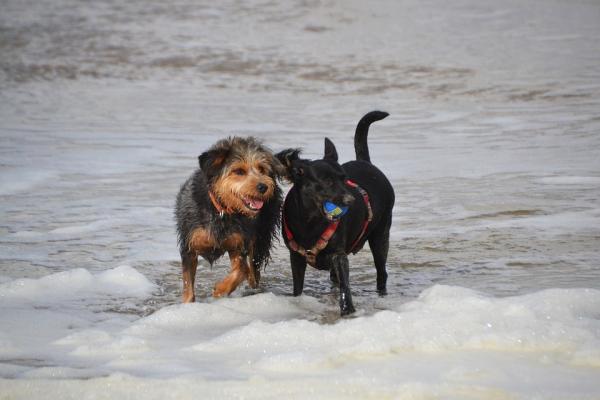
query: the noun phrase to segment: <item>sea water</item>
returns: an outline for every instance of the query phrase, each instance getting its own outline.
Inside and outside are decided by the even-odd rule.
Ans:
[[[600,51],[600,3],[581,1],[341,1],[153,2],[5,1],[0,10],[0,398],[221,398],[600,399]],[[228,272],[228,258],[198,267],[197,304],[180,304],[181,280],[173,215],[174,195],[197,165],[197,156],[222,136],[253,134],[275,151],[300,146],[308,159],[322,157],[325,136],[335,142],[342,161],[353,159],[353,131],[360,116],[377,108],[391,114],[371,127],[369,142],[372,161],[388,176],[396,192],[388,265],[388,297],[377,296],[374,267],[368,246],[350,259],[352,288],[357,314],[340,320],[336,293],[325,272],[307,269],[304,296],[293,298],[289,254],[279,242],[257,292],[241,286],[230,298],[212,300],[211,287]]]

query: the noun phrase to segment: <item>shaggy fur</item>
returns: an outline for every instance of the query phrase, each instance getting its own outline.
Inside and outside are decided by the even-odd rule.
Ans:
[[[354,312],[349,283],[349,265],[347,256],[350,252],[355,253],[363,247],[364,243],[368,240],[377,272],[377,290],[382,295],[386,294],[386,283],[387,279],[386,264],[389,245],[389,231],[392,220],[392,213],[395,197],[393,187],[383,173],[370,162],[367,140],[369,125],[373,122],[387,117],[388,113],[373,111],[362,118],[357,126],[355,137],[356,160],[339,165],[336,148],[329,139],[325,139],[325,153],[323,159],[313,161],[299,158],[299,149],[290,149],[280,152],[276,156],[286,168],[288,178],[293,184],[284,203],[283,215],[286,225],[293,234],[295,243],[290,246],[290,239],[284,234],[285,243],[290,250],[290,255],[293,278],[293,293],[296,297],[302,293],[306,266],[308,258],[292,248],[300,246],[304,249],[314,249],[315,244],[331,223],[323,209],[324,202],[329,201],[336,204],[349,207],[348,213],[341,217],[334,234],[330,238],[324,248],[317,248],[316,260],[311,256],[310,262],[318,269],[330,270],[331,279],[340,286],[340,308],[342,316]],[[348,178],[357,184],[368,193],[372,217],[363,236],[360,236],[369,215],[369,210],[360,191],[346,182]]]
[[[282,192],[275,181],[281,166],[270,151],[254,138],[233,137],[221,140],[198,157],[200,166],[182,186],[177,197],[175,212],[183,274],[183,302],[191,302],[195,300],[194,286],[197,263],[197,257],[201,256],[211,264],[227,251],[231,264],[231,273],[215,286],[213,296],[217,297],[230,294],[246,278],[251,287],[257,287],[260,279],[260,269],[270,261],[270,251],[279,223]]]

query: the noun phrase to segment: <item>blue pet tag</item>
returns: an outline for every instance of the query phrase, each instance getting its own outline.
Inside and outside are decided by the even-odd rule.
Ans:
[[[327,201],[323,203],[323,209],[326,214],[330,219],[334,220],[341,217],[348,211],[348,207],[346,206],[339,206],[331,202]]]

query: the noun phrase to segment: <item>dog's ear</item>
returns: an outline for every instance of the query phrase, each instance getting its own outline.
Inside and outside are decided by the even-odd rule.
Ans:
[[[225,148],[219,148],[215,149],[209,150],[203,153],[198,157],[199,163],[201,169],[205,174],[208,178],[215,176],[224,164],[229,154],[229,149]]]
[[[336,148],[334,144],[330,139],[326,138],[325,137],[325,142],[324,155],[323,159],[335,162],[339,161],[338,160],[338,156]]]
[[[296,177],[303,175],[303,169],[297,165],[297,161],[300,160],[299,155],[301,150],[297,148],[290,148],[275,154],[275,158],[277,159],[279,163],[277,171],[277,174],[281,177],[289,181],[293,181]]]

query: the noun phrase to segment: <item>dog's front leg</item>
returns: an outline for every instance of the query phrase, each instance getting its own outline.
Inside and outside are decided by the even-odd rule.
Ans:
[[[334,269],[339,283],[340,297],[339,301],[341,314],[343,316],[355,312],[352,299],[349,282],[349,265],[347,255],[343,254],[333,254],[331,260],[332,268]]]
[[[221,297],[225,295],[228,295],[234,291],[238,286],[242,282],[247,278],[249,269],[247,262],[247,255],[242,255],[241,251],[229,251],[229,255],[231,266],[230,273],[220,282],[216,284],[213,293],[213,297]]]
[[[248,271],[249,271],[248,276],[248,285],[253,289],[257,289],[260,282],[260,267],[255,263],[254,258],[254,245],[253,243],[248,247],[250,250],[247,257],[249,266]]]
[[[301,295],[303,291],[305,272],[307,263],[305,257],[293,251],[290,251],[290,258],[292,271],[293,283],[293,295],[297,296]]]

